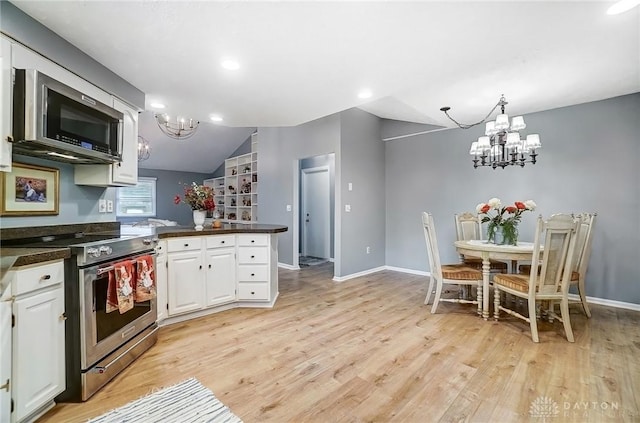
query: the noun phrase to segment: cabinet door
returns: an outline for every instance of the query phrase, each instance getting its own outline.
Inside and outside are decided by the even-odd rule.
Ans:
[[[12,336],[11,320],[12,308],[12,302],[8,301],[0,301],[0,385],[4,385],[8,383],[10,387],[14,383],[10,381],[11,377],[11,366],[12,354],[11,350],[12,346],[11,340]],[[9,388],[4,387],[0,389],[0,422],[6,422],[10,421],[11,409],[11,393]]]
[[[12,110],[11,97],[12,80],[11,57],[11,43],[3,37],[0,41],[0,66],[1,70],[0,91],[0,171],[11,172],[12,152],[12,146],[8,139],[12,134]]]
[[[233,301],[236,299],[236,271],[235,248],[218,248],[206,250],[206,270],[207,274],[206,281],[206,289],[207,301],[206,306],[211,306]]]
[[[205,272],[202,265],[202,254],[200,250],[175,253],[171,253],[167,255],[168,265],[168,316],[198,310],[202,308],[204,303],[204,284]]]
[[[16,322],[13,332],[13,372],[12,379],[16,418],[18,422],[44,405],[65,389],[65,347],[64,296],[63,285],[59,284],[54,288],[31,295],[27,295],[17,298],[13,306]]]
[[[161,251],[157,256],[156,261],[156,266],[155,273],[156,279],[157,301],[156,299],[157,307],[157,321],[160,322],[167,318],[167,254]]]
[[[121,101],[114,98],[113,107],[124,114],[122,161],[113,165],[113,184],[132,185],[137,184],[138,171],[137,150],[138,124],[138,115],[137,111]]]

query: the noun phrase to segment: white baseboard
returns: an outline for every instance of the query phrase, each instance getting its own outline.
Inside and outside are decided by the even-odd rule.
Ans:
[[[411,269],[402,268],[390,266],[385,266],[385,269],[388,270],[418,275],[423,276],[430,276],[430,272],[422,271]]]
[[[340,277],[336,276],[334,276],[332,280],[336,282],[342,282],[351,279],[363,276],[381,271],[386,269],[386,266],[379,266],[381,267],[374,268]]]
[[[627,309],[635,311],[640,311],[640,304],[631,303],[599,298],[595,297],[591,297],[587,296],[587,301],[592,304],[594,304],[617,308]],[[389,270],[419,275],[429,276],[431,274],[428,272],[415,270],[390,266],[385,266],[386,269]],[[580,301],[579,295],[575,294],[569,294],[569,299],[575,301]]]
[[[284,263],[278,262],[278,267],[283,268],[289,270],[300,270],[300,268],[299,266],[295,266]]]

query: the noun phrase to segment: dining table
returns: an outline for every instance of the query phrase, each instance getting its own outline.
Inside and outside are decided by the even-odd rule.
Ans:
[[[534,247],[533,242],[524,242],[518,241],[516,245],[504,245],[496,244],[483,240],[462,240],[453,242],[458,253],[465,256],[478,258],[482,259],[482,274],[483,278],[482,291],[478,294],[482,296],[482,316],[484,320],[488,320],[490,313],[490,303],[489,299],[490,295],[490,272],[491,260],[505,261],[511,263],[511,272],[516,271],[518,261],[531,261]]]

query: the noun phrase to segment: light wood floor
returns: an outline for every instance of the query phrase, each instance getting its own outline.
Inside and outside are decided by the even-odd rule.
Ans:
[[[333,267],[330,263],[297,271],[280,270],[280,297],[273,309],[235,309],[161,329],[159,342],[86,403],[58,405],[43,417],[41,422],[82,422],[158,389],[194,376],[245,422],[433,422],[438,421],[509,422],[532,421],[567,422],[640,422],[640,312],[592,305],[593,319],[586,319],[578,305],[570,306],[576,343],[566,342],[561,322],[540,324],[540,344],[532,343],[527,324],[511,316],[499,322],[484,321],[475,314],[472,305],[442,303],[434,316],[424,304],[426,277],[386,271],[340,283],[331,282]],[[531,406],[545,398],[556,404],[558,414],[530,414]]]

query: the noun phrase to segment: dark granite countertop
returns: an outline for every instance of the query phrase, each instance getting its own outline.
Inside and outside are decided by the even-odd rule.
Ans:
[[[14,248],[10,247],[2,247],[0,250],[0,254],[3,258],[16,257],[12,267],[16,267],[39,263],[60,259],[65,259],[70,257],[70,248],[41,248],[19,247]]]
[[[288,230],[287,226],[267,224],[232,224],[226,223],[220,228],[205,227],[203,230],[195,230],[193,226],[169,226],[147,227],[121,227],[121,234],[157,235],[161,239],[180,237],[217,235],[226,234],[249,233],[265,233],[270,234],[286,232]]]

